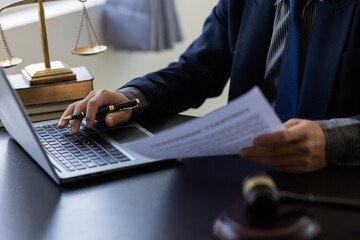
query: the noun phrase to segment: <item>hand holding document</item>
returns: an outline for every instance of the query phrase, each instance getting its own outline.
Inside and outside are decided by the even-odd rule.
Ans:
[[[162,132],[152,137],[145,138],[138,141],[127,144],[127,146],[134,151],[149,157],[166,159],[173,158],[181,158],[238,154],[241,149],[245,147],[252,146],[252,142],[255,137],[268,133],[279,131],[284,129],[283,125],[257,86],[253,89],[221,108],[210,113],[203,117],[195,119],[173,128]]]

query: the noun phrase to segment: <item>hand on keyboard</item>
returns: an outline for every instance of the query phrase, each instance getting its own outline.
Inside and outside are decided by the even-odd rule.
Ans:
[[[64,117],[72,115],[81,113],[86,111],[86,127],[91,128],[94,124],[96,117],[97,110],[102,107],[127,101],[130,100],[123,94],[115,91],[103,90],[96,91],[92,91],[87,97],[80,101],[76,102],[72,104],[66,109],[61,118],[57,128],[61,129],[65,128],[68,124],[70,120],[63,120]],[[127,122],[130,118],[133,110],[127,110],[125,111],[121,111],[110,113],[105,116],[101,116],[102,120],[105,119],[106,125],[112,127],[118,124]],[[71,120],[71,134],[75,135],[79,133],[81,119]]]

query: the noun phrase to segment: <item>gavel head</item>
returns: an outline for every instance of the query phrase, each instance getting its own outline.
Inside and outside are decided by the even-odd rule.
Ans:
[[[249,176],[244,179],[243,184],[243,195],[247,210],[249,214],[259,220],[267,220],[272,218],[275,214],[277,210],[279,202],[279,194],[277,189],[275,183],[271,177],[265,174],[261,173],[256,173]]]

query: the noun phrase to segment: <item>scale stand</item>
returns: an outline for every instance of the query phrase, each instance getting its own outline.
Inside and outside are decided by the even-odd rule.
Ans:
[[[76,80],[76,74],[67,66],[63,62],[59,61],[52,61],[49,68],[45,63],[32,64],[27,66],[23,69],[21,71],[23,75],[29,82],[31,86],[39,85],[48,84],[67,81]]]

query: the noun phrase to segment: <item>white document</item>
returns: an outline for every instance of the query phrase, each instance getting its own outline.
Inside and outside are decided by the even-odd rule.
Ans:
[[[210,113],[205,116],[191,120],[181,125],[162,132],[151,137],[127,144],[130,149],[148,157],[165,159],[174,158],[181,158],[238,154],[241,149],[251,145],[254,138],[260,135],[277,131],[284,130],[283,125],[267,101],[258,87],[254,87],[253,89],[221,108]]]

